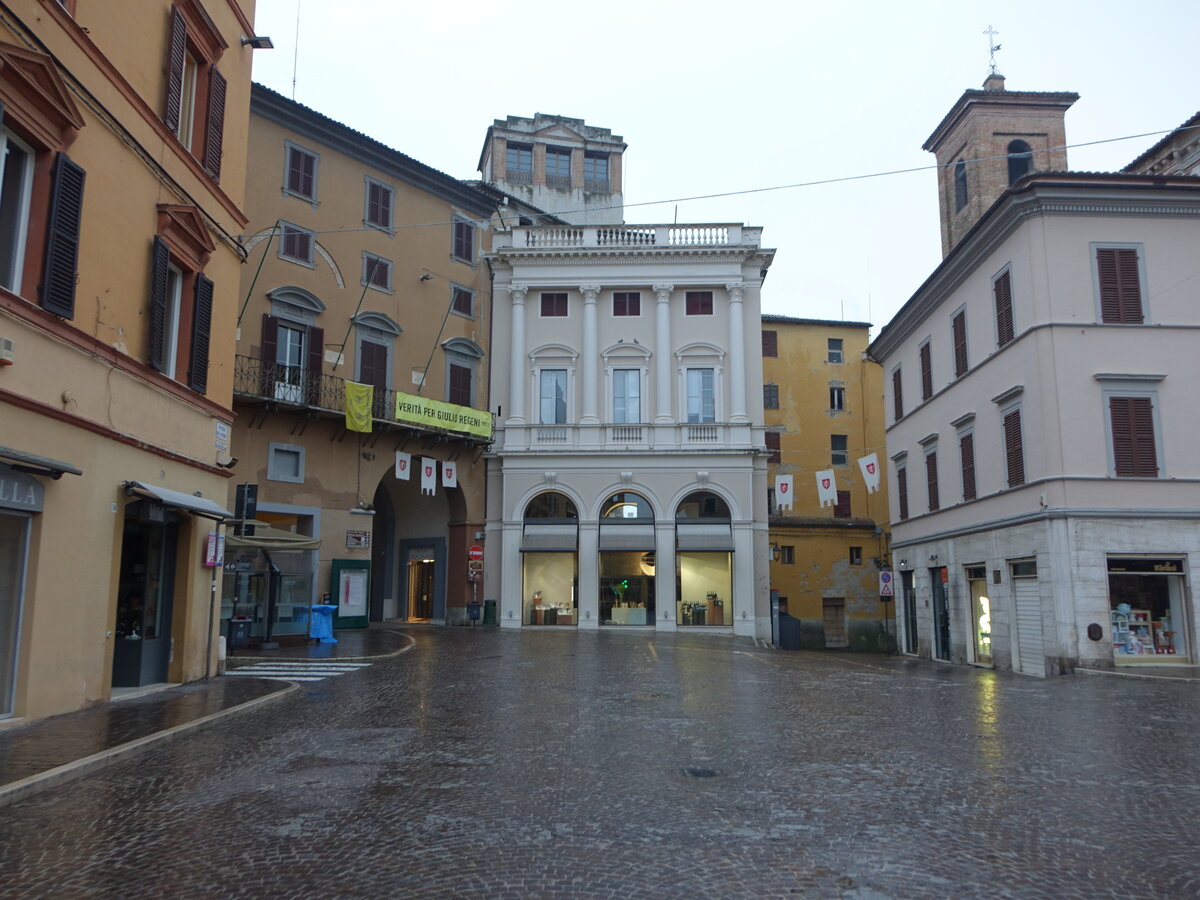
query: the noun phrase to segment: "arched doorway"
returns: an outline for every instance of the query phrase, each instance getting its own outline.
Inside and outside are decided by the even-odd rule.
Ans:
[[[546,491],[532,498],[525,508],[522,538],[522,623],[532,625],[578,625],[578,511],[573,501],[562,492]]]
[[[732,559],[733,547],[730,509],[721,497],[711,491],[697,491],[685,496],[676,509],[676,558],[677,598],[676,621],[679,626],[723,626],[732,624]]]
[[[607,497],[601,508],[599,543],[599,617],[601,625],[653,625],[655,621],[655,575],[656,571],[654,514],[652,506],[646,498],[632,491],[621,491]]]

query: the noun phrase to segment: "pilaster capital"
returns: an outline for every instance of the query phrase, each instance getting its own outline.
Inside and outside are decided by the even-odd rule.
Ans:
[[[510,297],[514,305],[523,305],[525,301],[528,290],[528,285],[520,284],[511,284],[509,288]]]
[[[671,284],[660,283],[652,286],[657,298],[657,302],[662,303],[668,303],[675,286]]]
[[[601,288],[601,284],[582,284],[579,288],[583,295],[584,303],[594,304],[597,300]]]
[[[743,292],[746,285],[742,282],[730,283],[725,285],[727,291],[728,291],[731,302],[740,303],[743,299]]]

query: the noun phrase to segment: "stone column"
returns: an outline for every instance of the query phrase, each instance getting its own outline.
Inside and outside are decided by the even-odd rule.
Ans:
[[[600,289],[600,284],[584,284],[579,287],[583,295],[582,340],[581,344],[582,366],[582,413],[580,419],[581,424],[594,425],[599,423],[598,410],[599,387],[598,382],[599,359],[597,315],[597,300]]]
[[[653,288],[656,298],[655,372],[656,384],[656,395],[655,424],[672,424],[675,420],[671,404],[672,364],[672,346],[670,330],[670,299],[675,285],[669,284],[654,284]]]
[[[748,422],[746,396],[746,362],[743,293],[744,283],[731,283],[726,285],[729,296],[729,360],[730,422],[743,424]]]
[[[511,317],[510,368],[510,395],[509,399],[510,413],[506,421],[508,424],[521,425],[526,423],[527,356],[525,333],[525,319],[526,315],[525,302],[528,288],[524,285],[511,285],[509,289],[511,301],[510,313]]]

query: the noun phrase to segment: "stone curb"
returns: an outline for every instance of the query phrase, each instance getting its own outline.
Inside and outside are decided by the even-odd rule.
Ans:
[[[397,656],[410,650],[415,646],[415,639],[410,635],[404,632],[387,630],[387,632],[402,636],[409,643],[395,650],[384,654],[371,656],[321,657],[255,656],[243,655],[227,656],[225,660],[226,665],[232,660],[295,662],[307,661],[312,662],[346,662],[364,660],[381,660]]]
[[[300,689],[300,683],[292,681],[289,685],[271,693],[140,738],[98,752],[88,756],[24,778],[0,787],[0,808],[40,792],[101,770],[140,753],[160,743],[167,743],[176,739],[183,733],[210,727],[227,717],[276,701]]]
[[[1163,680],[1170,681],[1200,683],[1200,679],[1148,673],[1116,671],[1075,667],[1073,674],[1082,675],[1104,677],[1133,678],[1148,680]]]

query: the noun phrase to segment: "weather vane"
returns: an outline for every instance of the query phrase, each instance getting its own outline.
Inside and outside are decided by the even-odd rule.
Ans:
[[[990,75],[997,75],[996,66],[995,52],[1001,49],[1001,45],[994,42],[995,36],[999,34],[989,23],[988,28],[983,33],[988,36],[988,40],[990,63]]]

